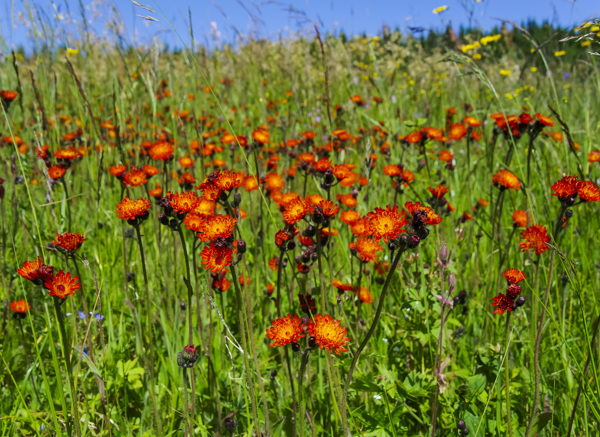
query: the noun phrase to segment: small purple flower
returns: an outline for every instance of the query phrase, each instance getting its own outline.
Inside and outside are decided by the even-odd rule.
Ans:
[[[309,112],[308,115],[308,117],[312,117],[313,113],[312,115],[312,112]]]
[[[97,321],[102,321],[104,318],[104,316],[99,313],[96,313],[94,317],[95,317]]]
[[[320,107],[319,109],[318,107],[316,110],[317,113],[320,113],[321,111]]]
[[[80,319],[85,319],[86,317],[85,312],[84,314],[81,310],[80,312],[79,310],[78,315]]]
[[[322,138],[324,140],[328,140],[328,136],[327,135],[323,135]]]
[[[321,120],[320,116],[316,116],[315,119],[316,122],[320,122]]]
[[[224,115],[223,117],[222,115],[220,118],[221,121],[224,121],[225,119]]]
[[[357,77],[356,76],[353,80],[354,85],[355,84],[358,84],[359,81]]]
[[[368,109],[370,106],[369,102],[368,104],[367,102],[364,107]]]
[[[567,73],[564,73],[564,77],[565,79],[569,79],[570,75],[569,72],[565,72]]]
[[[392,95],[391,100],[394,105],[397,101],[396,96],[394,95]]]

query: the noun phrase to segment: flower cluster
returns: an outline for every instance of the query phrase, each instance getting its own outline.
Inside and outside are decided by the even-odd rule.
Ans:
[[[492,301],[492,305],[496,307],[494,313],[501,314],[507,311],[511,311],[521,306],[525,303],[525,298],[520,295],[522,288],[518,283],[526,278],[525,274],[517,269],[511,268],[504,272],[503,275],[508,283],[506,290],[506,294],[500,292]]]

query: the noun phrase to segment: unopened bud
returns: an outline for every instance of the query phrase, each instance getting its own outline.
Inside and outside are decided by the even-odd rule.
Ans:
[[[449,260],[450,254],[447,245],[444,243],[440,250],[439,249],[438,256],[439,260],[444,264],[447,264]]]

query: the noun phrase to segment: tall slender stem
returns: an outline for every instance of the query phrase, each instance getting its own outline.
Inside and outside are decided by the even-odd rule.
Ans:
[[[435,361],[436,387],[436,392],[432,409],[432,421],[431,436],[434,437],[435,433],[436,427],[440,389],[439,379],[440,375],[440,366],[442,358],[443,348],[443,336],[445,321],[445,317],[444,317],[446,305],[446,299],[444,287],[445,287],[445,280],[444,276],[445,272],[445,264],[442,264],[440,271],[441,281],[441,289],[440,294],[442,297],[442,304],[440,324],[440,332],[438,338],[438,348]]]
[[[366,346],[377,326],[383,308],[383,304],[393,275],[404,251],[399,249],[398,252],[393,260],[384,284],[374,319],[368,332],[356,351],[354,355],[347,375],[341,400],[344,403],[340,407],[342,418],[342,423],[345,435],[346,436],[351,435],[347,417],[347,397],[351,379],[360,355]]]
[[[508,353],[509,353],[510,336],[511,332],[510,329],[510,325],[511,311],[507,311],[507,315],[505,329],[506,358],[505,361],[505,380],[506,390],[505,394],[506,398],[507,420],[507,424],[508,436],[512,436],[513,433],[512,428],[511,412],[510,393],[510,380],[509,357]]]
[[[71,346],[67,338],[64,318],[61,307],[62,300],[54,295],[53,300],[57,318],[60,330],[63,353],[67,369],[67,373],[72,399],[72,408],[75,431],[77,436],[81,436],[81,431],[76,392],[73,377],[73,373],[71,357]]]
[[[309,358],[311,353],[311,349],[307,348],[304,352],[301,362],[298,378],[298,397],[300,409],[299,415],[300,419],[300,436],[304,437],[304,426],[306,411],[304,398],[303,393],[303,381],[304,375]]]

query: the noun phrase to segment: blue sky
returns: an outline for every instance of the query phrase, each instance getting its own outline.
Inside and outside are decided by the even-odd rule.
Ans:
[[[167,21],[171,22],[187,44],[190,40],[189,32],[188,7],[191,11],[196,41],[213,46],[218,41],[232,41],[237,32],[246,35],[250,33],[260,37],[275,38],[280,35],[286,36],[298,31],[309,34],[314,24],[318,24],[321,31],[336,32],[343,30],[348,34],[365,33],[375,35],[381,31],[383,25],[408,31],[409,28],[441,29],[450,22],[456,27],[469,24],[469,16],[463,4],[472,6],[471,23],[488,30],[499,24],[494,18],[506,18],[520,23],[530,18],[540,21],[547,20],[564,26],[577,24],[588,19],[600,16],[600,3],[596,0],[476,0],[270,0],[145,0],[139,2],[152,6],[156,14],[136,6],[129,0],[81,0],[86,10],[89,25],[99,34],[107,35],[106,24],[111,18],[113,5],[122,17],[125,41],[131,43],[135,40],[147,44],[156,36],[173,48],[183,46]],[[78,0],[28,0],[53,22],[53,28],[60,29],[59,36],[62,44],[75,37],[77,25],[81,23]],[[0,32],[8,48],[22,45],[29,49],[34,46],[26,27],[16,18],[19,13],[27,14],[25,8],[26,0],[0,0]],[[446,11],[436,15],[431,11],[443,5],[449,6]],[[148,15],[160,20],[156,22],[146,21],[137,15]]]

